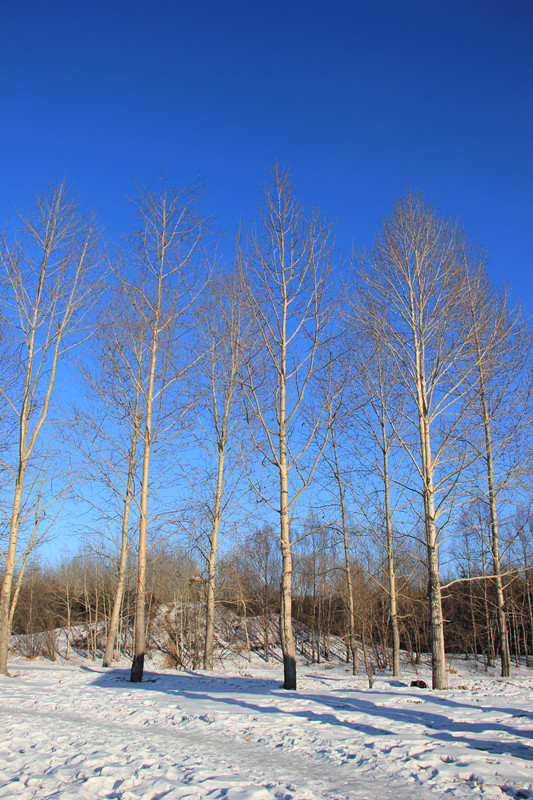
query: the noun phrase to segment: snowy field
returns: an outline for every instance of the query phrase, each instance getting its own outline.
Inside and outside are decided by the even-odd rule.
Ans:
[[[158,670],[149,661],[143,684],[129,684],[129,665],[124,663],[108,671],[77,655],[74,662],[13,659],[10,663],[11,677],[0,677],[1,704],[0,797],[27,800],[163,800],[198,798],[237,800],[306,800],[319,799],[427,800],[434,797],[498,799],[533,798],[533,671],[521,666],[509,681],[498,679],[496,670],[475,672],[472,663],[457,659],[450,662],[449,690],[436,692],[410,687],[411,678],[431,679],[427,665],[415,673],[407,665],[401,681],[378,674],[372,691],[364,674],[354,679],[344,663],[299,666],[299,691],[290,693],[280,688],[282,669],[278,659],[266,665],[255,653],[252,662],[234,660],[213,673]]]

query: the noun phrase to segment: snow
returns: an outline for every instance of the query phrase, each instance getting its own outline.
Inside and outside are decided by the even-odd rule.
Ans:
[[[365,674],[355,677],[342,661],[310,665],[300,661],[298,691],[283,691],[279,657],[266,664],[256,652],[250,664],[244,657],[226,661],[213,672],[162,670],[149,660],[142,684],[130,684],[128,662],[106,671],[95,662],[74,653],[72,662],[11,659],[10,677],[0,676],[0,723],[3,734],[0,745],[0,798],[48,800],[188,800],[192,798],[239,800],[302,800],[327,799],[420,800],[436,797],[492,800],[533,799],[533,671],[523,666],[505,681],[460,658],[450,660],[449,689],[435,692],[409,686],[413,677],[431,681],[428,661],[415,672],[407,661],[400,680],[379,672],[371,690]]]

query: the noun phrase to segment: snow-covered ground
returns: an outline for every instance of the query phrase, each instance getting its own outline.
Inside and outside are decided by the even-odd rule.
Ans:
[[[431,797],[500,799],[533,797],[533,673],[523,666],[507,681],[474,669],[473,664],[457,658],[450,662],[449,690],[436,692],[410,687],[411,678],[431,679],[428,665],[420,667],[416,676],[409,665],[400,681],[379,673],[371,691],[365,675],[354,678],[344,663],[300,664],[298,692],[287,692],[280,688],[282,669],[278,659],[267,664],[255,653],[252,661],[234,659],[212,673],[158,670],[148,661],[143,684],[130,684],[128,663],[104,671],[97,663],[75,655],[75,663],[14,659],[10,663],[11,677],[0,677],[0,798],[82,800],[173,800],[191,798],[238,800],[311,800],[315,798],[393,800],[426,800]]]

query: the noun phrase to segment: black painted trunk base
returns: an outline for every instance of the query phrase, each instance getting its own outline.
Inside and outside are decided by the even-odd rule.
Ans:
[[[296,673],[296,662],[295,658],[285,654],[283,655],[284,673],[284,681],[283,688],[289,690],[296,690],[297,686]]]
[[[133,660],[130,677],[130,682],[141,682],[143,677],[144,659],[144,653],[140,653],[142,654],[135,655]]]

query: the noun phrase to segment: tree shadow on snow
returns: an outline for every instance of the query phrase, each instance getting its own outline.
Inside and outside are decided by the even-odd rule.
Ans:
[[[533,732],[517,728],[504,722],[491,720],[475,722],[464,720],[456,720],[451,716],[414,707],[409,709],[379,705],[367,699],[352,696],[344,698],[307,694],[304,696],[311,701],[324,704],[345,712],[360,713],[374,717],[386,718],[393,723],[399,723],[410,727],[410,733],[415,733],[418,725],[420,735],[427,735],[434,739],[449,742],[462,742],[474,749],[497,754],[509,754],[529,760],[533,760],[533,747],[522,743],[520,739],[533,737]],[[424,697],[424,701],[450,707],[462,707],[482,715],[483,711],[479,706],[462,702],[458,702],[431,694]],[[472,737],[467,734],[482,734],[489,731],[516,737],[516,742],[502,741],[491,741]],[[488,713],[500,713],[509,717],[532,716],[529,712],[519,711],[515,709],[487,707]],[[407,694],[403,693],[398,696],[404,699]],[[420,694],[412,695],[420,701]]]
[[[392,731],[366,723],[339,719],[333,712],[317,712],[310,709],[296,709],[284,706],[297,700],[314,699],[309,696],[283,690],[277,680],[230,676],[224,677],[187,672],[170,675],[146,672],[142,683],[130,683],[128,670],[115,669],[107,672],[100,672],[93,684],[105,688],[122,688],[132,691],[140,688],[192,701],[215,703],[219,703],[222,711],[228,706],[250,716],[283,715],[290,719],[307,721],[344,727],[370,737],[393,735]],[[240,695],[252,695],[265,698],[266,703],[253,702]]]
[[[284,691],[277,680],[249,677],[223,676],[187,671],[170,674],[145,671],[143,681],[139,683],[130,683],[130,669],[93,670],[84,668],[97,674],[92,684],[104,688],[122,689],[132,692],[140,689],[199,702],[219,703],[221,712],[227,706],[240,709],[242,714],[257,715],[285,715],[289,724],[291,719],[326,724],[355,731],[369,737],[396,735],[395,723],[401,726],[409,726],[409,732],[448,743],[461,742],[475,750],[497,754],[512,755],[533,761],[533,747],[522,743],[519,739],[533,736],[532,732],[518,729],[507,723],[491,720],[475,722],[466,720],[456,720],[444,713],[417,708],[418,703],[409,709],[378,704],[357,694],[362,690],[354,690],[354,694],[345,697]],[[481,716],[484,712],[479,706],[432,694],[422,696],[424,702],[451,708],[466,708]],[[339,719],[338,713],[372,717],[374,723],[384,719],[393,724],[386,727],[371,724],[363,719]],[[479,739],[475,737],[488,731],[517,738],[515,742]],[[521,716],[533,716],[530,712],[487,707],[489,713],[501,713],[511,718]],[[307,708],[294,708],[295,701],[310,703],[333,710],[322,712]],[[401,692],[397,695],[399,699],[414,697],[420,702],[421,694]],[[389,687],[383,697],[392,692]],[[252,700],[243,695],[254,696]],[[259,697],[265,698],[262,704]]]

